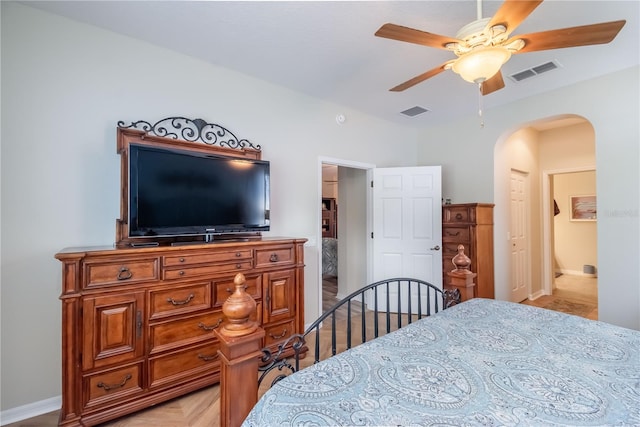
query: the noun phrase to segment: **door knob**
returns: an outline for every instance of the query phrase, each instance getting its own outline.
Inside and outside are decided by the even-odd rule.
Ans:
[[[435,245],[437,246],[430,248],[430,250],[436,250],[436,251],[440,250],[440,246],[439,245]]]

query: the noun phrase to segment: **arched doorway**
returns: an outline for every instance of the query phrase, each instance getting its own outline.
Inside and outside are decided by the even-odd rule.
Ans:
[[[595,170],[595,133],[592,126],[585,118],[573,115],[567,115],[547,118],[536,122],[524,124],[521,128],[504,135],[496,145],[494,151],[494,199],[496,206],[494,221],[495,253],[496,260],[504,260],[504,265],[496,265],[496,275],[503,275],[496,279],[496,299],[511,300],[514,286],[514,257],[512,247],[513,222],[512,179],[514,171],[526,174],[528,178],[527,189],[528,195],[525,230],[528,238],[526,274],[528,282],[527,297],[532,299],[551,294],[554,280],[553,209],[553,173],[574,170]]]

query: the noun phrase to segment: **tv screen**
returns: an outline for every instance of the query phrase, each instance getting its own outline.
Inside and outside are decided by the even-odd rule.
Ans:
[[[258,232],[269,230],[269,161],[238,159],[195,152],[130,144],[129,164],[129,236],[134,237],[158,237]]]

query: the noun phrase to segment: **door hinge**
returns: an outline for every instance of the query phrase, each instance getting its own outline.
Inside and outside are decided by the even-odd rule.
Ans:
[[[371,188],[375,187],[374,186],[374,182],[372,179],[370,183]]]
[[[371,233],[371,237],[373,240],[374,236],[374,234],[372,231]]]

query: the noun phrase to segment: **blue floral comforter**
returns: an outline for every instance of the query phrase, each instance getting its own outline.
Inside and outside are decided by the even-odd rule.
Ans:
[[[345,352],[291,375],[266,392],[244,422],[243,426],[416,426],[420,425],[463,426],[542,426],[561,425],[594,426],[640,426],[640,332],[530,306],[493,300],[473,299]]]

